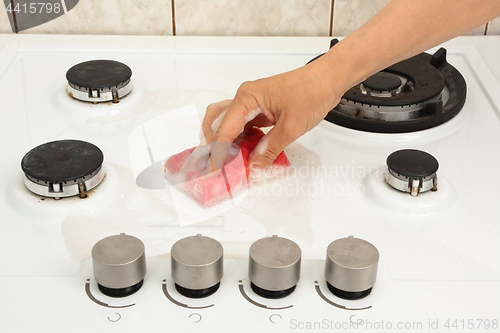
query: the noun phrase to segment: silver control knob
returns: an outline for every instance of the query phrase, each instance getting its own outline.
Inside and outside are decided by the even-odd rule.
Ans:
[[[328,287],[332,293],[341,298],[351,300],[360,299],[369,295],[375,283],[376,279],[379,257],[379,253],[375,246],[364,240],[351,236],[336,240],[328,246],[325,271],[325,275]]]
[[[120,233],[103,239],[96,243],[92,249],[94,276],[98,284],[99,289],[106,295],[113,297],[122,297],[130,295],[136,292],[141,288],[146,272],[145,246],[142,241],[135,237]]]
[[[300,278],[301,252],[300,248],[297,244],[290,240],[273,235],[272,237],[268,237],[258,240],[251,245],[249,253],[249,277],[251,282],[251,286],[255,293],[263,297],[270,298],[281,298],[287,296],[293,292]]]
[[[172,246],[171,253],[171,274],[176,288],[179,293],[187,297],[194,298],[199,298],[206,297],[216,292],[220,285],[220,281],[223,276],[223,249],[221,244],[214,239],[199,234],[197,235],[184,238],[178,241]]]

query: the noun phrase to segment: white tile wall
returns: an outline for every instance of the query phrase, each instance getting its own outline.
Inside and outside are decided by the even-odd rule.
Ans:
[[[328,36],[329,30],[331,7],[331,0],[207,0],[202,1],[196,0],[175,0],[176,34],[181,35],[216,36],[221,35],[245,35],[258,36],[267,35],[290,36]]]
[[[391,1],[389,0],[334,0],[333,32],[333,36],[346,36],[361,26],[365,23],[386,5]],[[484,35],[485,25],[481,26],[465,35]]]
[[[487,31],[487,35],[500,35],[500,17],[489,22]]]
[[[334,3],[333,26],[333,36],[346,36],[364,24],[387,4],[391,0],[335,0]]]
[[[80,0],[76,6],[64,15],[44,24],[29,29],[21,32],[23,33],[83,34],[138,35],[172,35],[171,0]],[[6,24],[2,24],[5,14],[0,12],[0,29]],[[8,25],[8,31],[0,30],[2,32],[11,32],[10,25]]]
[[[479,36],[484,35],[486,26],[485,24],[463,35],[472,36]]]
[[[12,33],[12,31],[8,16],[6,11],[5,8],[1,2],[0,4],[0,33]]]
[[[174,3],[175,23],[175,35],[235,35],[244,36],[248,35],[259,36],[273,35],[282,36],[328,36],[346,36],[366,22],[391,0],[80,0],[76,7],[64,15],[40,26],[29,29],[21,33],[86,34],[156,35],[172,35],[174,31],[172,15],[172,3]],[[0,2],[0,33],[13,33],[4,7]],[[488,35],[500,35],[500,17],[489,23]],[[483,35],[485,30],[484,25],[466,34],[469,35]]]

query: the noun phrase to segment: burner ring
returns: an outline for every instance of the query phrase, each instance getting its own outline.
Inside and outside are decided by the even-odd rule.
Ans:
[[[387,158],[388,171],[385,175],[385,179],[388,184],[398,190],[409,193],[413,196],[416,196],[420,193],[432,190],[437,190],[437,178],[436,173],[439,167],[438,161],[431,155],[423,151],[410,149],[395,151]]]
[[[117,61],[107,60],[93,60],[91,61],[83,62],[72,67],[67,71],[66,76],[68,83],[67,89],[69,94],[76,99],[89,102],[101,102],[112,101],[116,103],[121,98],[131,92],[132,88],[131,82],[132,70],[126,65]]]
[[[328,114],[327,117],[329,117],[330,113],[336,111],[344,116],[348,116],[361,121],[365,120],[367,121],[390,122],[401,122],[421,119],[426,115],[427,111],[426,105],[430,103],[441,103],[441,94],[424,103],[421,103],[398,106],[381,106],[361,103],[343,98],[341,98],[341,103],[338,104],[335,109]]]
[[[368,95],[363,94],[360,89],[359,84],[348,90],[343,97],[349,100],[368,105],[383,106],[398,106],[413,105],[423,103],[435,98],[441,94],[445,86],[445,80],[443,75],[438,69],[426,62],[416,57],[413,57],[393,65],[373,75],[381,75],[395,77],[400,80],[399,76],[403,77],[412,83],[412,88],[401,92],[400,94],[389,99],[388,98]],[[365,82],[370,80],[371,77],[362,83],[366,86]]]
[[[32,192],[41,196],[48,197],[52,197],[58,199],[64,197],[68,197],[73,196],[80,195],[81,198],[86,198],[86,192],[91,190],[101,183],[104,178],[105,174],[104,169],[100,168],[98,172],[92,177],[89,177],[87,180],[77,181],[71,185],[64,184],[58,183],[49,183],[46,185],[42,185],[31,180],[25,174],[23,181],[26,188]]]
[[[21,162],[21,167],[25,175],[24,180],[25,186],[31,191],[39,195],[57,198],[78,195],[85,197],[85,192],[90,190],[98,185],[104,177],[104,171],[102,167],[104,156],[101,150],[96,146],[87,142],[76,140],[60,140],[46,143],[32,149],[24,156]]]
[[[340,103],[326,115],[325,120],[332,123],[348,128],[373,133],[408,133],[432,128],[447,122],[459,113],[466,101],[467,86],[464,78],[458,70],[446,61],[446,51],[443,47],[433,54],[422,53],[384,69],[379,73],[387,73],[394,74],[407,81],[399,88],[400,92],[390,90],[381,92],[373,91],[362,83],[348,90],[344,95]],[[339,40],[333,39],[330,47],[334,46]],[[317,59],[322,55],[313,58],[309,63]]]

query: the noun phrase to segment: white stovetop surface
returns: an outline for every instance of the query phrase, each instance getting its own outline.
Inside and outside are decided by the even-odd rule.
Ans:
[[[258,329],[293,329],[295,324],[328,320],[336,322],[421,322],[424,328],[438,319],[441,330],[446,321],[476,319],[498,320],[500,288],[500,226],[497,171],[500,165],[499,84],[495,77],[500,77],[500,46],[498,37],[462,37],[447,43],[448,61],[462,73],[468,84],[467,103],[456,118],[436,128],[411,134],[383,135],[353,131],[324,122],[286,149],[297,175],[267,183],[220,206],[205,211],[170,189],[158,172],[158,189],[139,188],[134,181],[141,171],[179,151],[197,144],[200,119],[208,103],[231,97],[241,82],[279,73],[302,65],[329,46],[329,38],[195,38],[0,35],[0,65],[1,135],[4,156],[0,181],[2,217],[0,224],[0,294],[2,298],[0,331],[162,331],[168,329],[251,331]],[[26,152],[41,143],[64,138],[82,139],[98,145],[105,154],[106,180],[86,199],[43,200],[24,189],[20,161]],[[170,284],[169,249],[177,239],[198,233],[213,237],[222,243],[227,261],[221,290],[209,299],[192,301],[177,294]],[[129,298],[117,300],[101,295],[96,287],[89,258],[91,247],[101,238],[122,232],[139,237],[145,243],[149,269],[143,289]],[[274,234],[292,239],[303,249],[303,270],[297,291],[284,300],[267,301],[248,290],[246,259],[249,247],[254,240]],[[367,240],[379,248],[380,258],[378,279],[371,296],[359,301],[341,301],[326,290],[323,275],[325,251],[330,241],[351,235]],[[133,93],[116,105],[90,105],[72,100],[64,91],[66,70],[77,62],[99,58],[119,60],[133,68]],[[439,161],[439,191],[414,198],[388,188],[382,180],[386,156],[402,148],[417,148],[433,154]],[[160,290],[164,278],[173,297],[192,306],[214,303],[211,309],[194,310],[170,304]],[[242,298],[237,288],[241,278],[252,298],[273,308],[293,304],[293,308],[277,311],[255,307]],[[315,279],[330,299],[349,308],[373,307],[356,312],[335,308],[321,300],[314,290]],[[99,306],[86,297],[84,286],[89,277],[94,297],[114,305],[136,304],[122,309]],[[199,314],[204,319],[194,324]]]

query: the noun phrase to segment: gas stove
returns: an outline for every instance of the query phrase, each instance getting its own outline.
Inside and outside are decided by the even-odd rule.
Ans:
[[[285,149],[292,166],[285,174],[266,177],[217,205],[203,207],[165,179],[163,167],[167,158],[199,143],[200,123],[207,104],[232,97],[240,83],[297,68],[328,49],[328,38],[208,38],[120,37],[97,39],[86,36],[0,36],[0,43],[10,42],[0,50],[0,90],[4,163],[0,180],[2,198],[0,292],[4,301],[0,313],[0,332],[107,331],[166,331],[344,330],[499,331],[500,237],[496,172],[500,161],[495,153],[500,144],[500,85],[494,75],[474,45],[482,38],[459,39],[411,59],[412,64],[394,65],[352,88],[324,122]],[[427,62],[429,74],[438,79],[426,82],[413,63]],[[426,98],[416,98],[421,82]],[[487,57],[500,54],[499,48],[491,48]],[[424,117],[438,115],[430,124]]]

